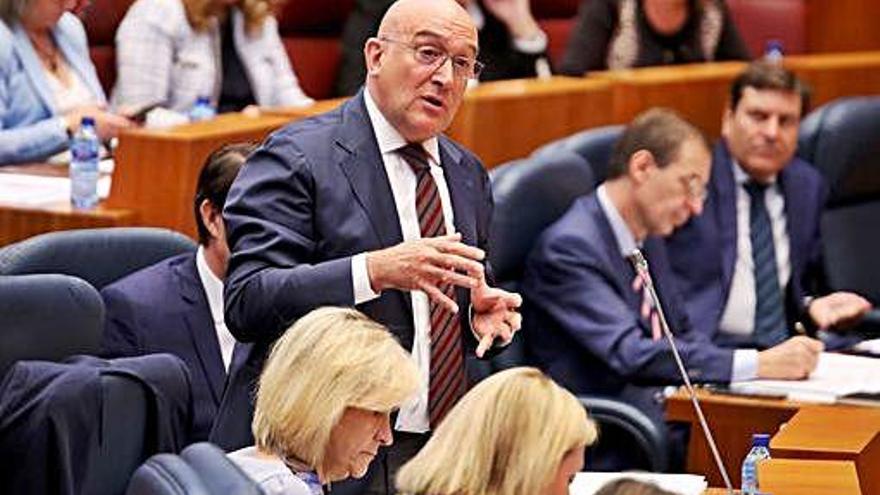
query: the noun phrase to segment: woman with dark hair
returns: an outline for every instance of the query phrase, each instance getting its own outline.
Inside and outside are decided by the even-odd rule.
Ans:
[[[585,0],[579,11],[560,69],[562,73],[579,76],[589,71],[724,60],[748,60],[750,56],[723,0]]]

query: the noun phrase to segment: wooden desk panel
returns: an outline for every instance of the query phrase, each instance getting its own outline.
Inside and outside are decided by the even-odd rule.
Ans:
[[[177,127],[165,130],[134,130],[120,135],[111,194],[107,201],[107,207],[130,209],[138,211],[138,220],[141,225],[167,227],[195,237],[196,231],[192,205],[198,174],[205,160],[212,151],[225,144],[244,141],[261,141],[267,134],[289,122],[292,118],[280,116],[247,117],[240,114],[223,114],[212,120]]]
[[[571,78],[558,76],[547,80],[534,79],[501,81],[482,84],[468,92],[447,134],[476,154],[488,169],[507,161],[526,156],[542,145],[584,129],[612,123],[610,83],[606,80]]]
[[[880,408],[841,406],[806,406],[801,409],[771,441],[771,451],[774,457],[805,459],[853,461],[857,471],[863,493],[871,494],[880,493]]]
[[[785,66],[794,72],[810,85],[813,91],[811,102],[813,108],[843,96],[869,95],[880,94],[880,50],[871,52],[861,52],[785,57]]]
[[[36,206],[26,206],[0,203],[0,247],[35,235],[55,231],[85,228],[119,227],[135,225],[139,222],[136,213],[128,209],[109,208],[103,201],[97,208],[89,210],[79,210],[72,207],[68,201]],[[67,176],[67,168],[52,165],[34,164],[0,167],[0,173],[24,174],[48,176]]]
[[[742,461],[751,447],[751,436],[755,433],[775,434],[781,425],[790,419],[798,410],[800,405],[791,401],[715,395],[700,391],[701,405],[714,436],[726,468],[733,484],[738,487],[741,482],[740,469]],[[686,465],[687,472],[706,476],[710,486],[723,486],[723,479],[716,467],[709,448],[686,394],[680,392],[669,398],[666,404],[666,417],[668,421],[689,423],[691,427]]]
[[[784,495],[815,495],[819,494],[850,495],[872,494],[877,492],[865,491],[860,488],[855,466],[853,462],[847,461],[827,461],[780,459],[773,458],[758,464],[758,476],[761,493]]]

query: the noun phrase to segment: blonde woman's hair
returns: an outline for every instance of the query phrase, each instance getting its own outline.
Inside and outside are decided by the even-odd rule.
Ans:
[[[236,5],[244,14],[246,30],[249,35],[257,34],[262,27],[264,20],[286,0],[239,0]],[[183,0],[189,24],[197,31],[203,31],[209,28],[213,19],[220,13],[215,0]]]
[[[596,428],[577,399],[535,368],[518,367],[495,374],[477,385],[460,401],[443,421],[422,451],[398,471],[396,482],[398,492],[404,494],[458,495],[536,495],[542,493],[551,483],[564,456],[574,449],[591,444],[597,436]]]
[[[286,459],[304,463],[317,470],[322,477],[325,451],[333,428],[348,407],[385,412],[395,409],[419,387],[419,377],[416,365],[387,329],[354,309],[326,307],[312,311],[300,319],[282,335],[274,345],[259,380],[252,431],[258,448]]]

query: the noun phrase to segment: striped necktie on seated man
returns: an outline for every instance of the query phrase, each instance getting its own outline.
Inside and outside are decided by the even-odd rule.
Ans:
[[[750,198],[750,237],[755,287],[755,308],[754,339],[760,348],[768,348],[783,342],[788,336],[782,291],[779,283],[775,245],[770,217],[766,207],[765,194],[768,185],[751,181],[743,185]]]
[[[431,332],[430,373],[428,399],[428,409],[430,426],[433,430],[463,395],[467,387],[459,317],[441,305],[429,300]],[[396,150],[416,174],[416,210],[422,239],[446,235],[446,225],[438,188],[430,172],[430,158],[421,144],[412,143]],[[455,289],[450,283],[440,288],[449,297],[455,301]]]

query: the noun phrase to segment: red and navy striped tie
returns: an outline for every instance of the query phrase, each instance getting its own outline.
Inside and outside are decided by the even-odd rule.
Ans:
[[[460,332],[460,322],[458,316],[447,309],[431,300],[429,304],[430,314],[430,339],[431,343],[428,406],[430,425],[433,430],[466,391],[466,384],[463,354]],[[438,188],[429,170],[430,166],[428,154],[420,144],[410,144],[397,150],[416,175],[416,210],[422,239],[447,234],[443,211]],[[456,300],[454,285],[449,284],[439,287],[450,298]]]

